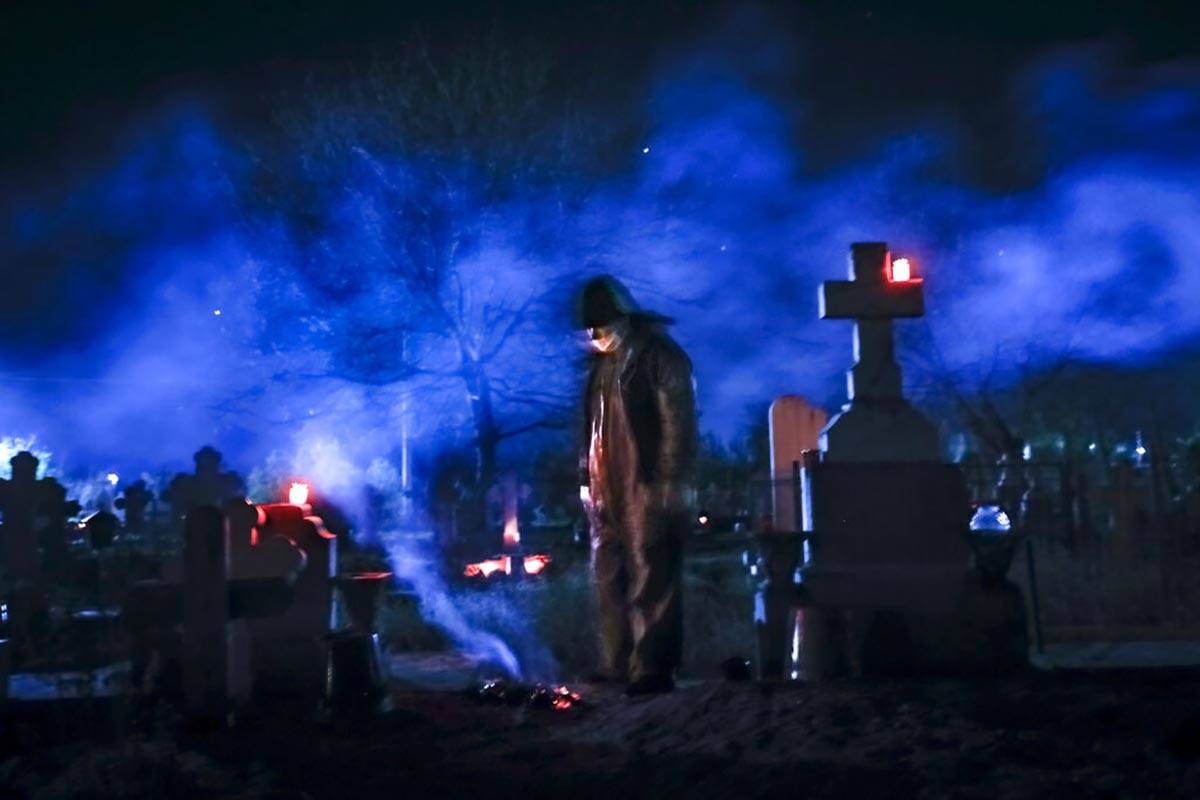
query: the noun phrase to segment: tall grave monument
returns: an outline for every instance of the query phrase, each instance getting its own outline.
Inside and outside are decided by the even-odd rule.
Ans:
[[[904,398],[893,338],[894,319],[920,317],[924,312],[923,284],[905,261],[893,263],[885,243],[852,244],[849,280],[826,281],[820,295],[820,318],[854,320],[854,364],[848,374],[848,402],[820,433],[818,451],[806,453],[801,475],[804,535],[810,538],[796,569],[798,610],[792,645],[796,676],[816,678],[838,672],[867,673],[959,668],[991,663],[993,657],[979,643],[1002,631],[973,636],[979,614],[978,578],[970,569],[970,549],[967,538],[971,510],[963,478],[957,466],[942,463],[937,429]]]

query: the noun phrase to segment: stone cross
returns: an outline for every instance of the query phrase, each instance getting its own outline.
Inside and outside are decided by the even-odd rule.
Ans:
[[[894,271],[886,243],[858,243],[851,245],[850,280],[826,281],[821,288],[819,303],[821,319],[854,319],[854,365],[848,373],[848,405],[821,433],[821,448],[824,459],[836,461],[932,461],[940,458],[937,430],[907,403],[903,395],[900,370],[895,358],[893,319],[920,317],[924,314],[923,283],[908,272]]]
[[[855,364],[848,374],[848,395],[850,400],[889,400],[902,398],[900,371],[894,356],[893,319],[923,317],[923,285],[920,279],[909,276],[906,281],[893,281],[891,273],[891,259],[885,243],[856,243],[851,246],[850,280],[824,282],[820,296],[820,318],[825,319],[855,319],[854,344]]]
[[[172,507],[172,519],[176,529],[181,530],[184,518],[191,509],[205,504],[219,508],[227,501],[246,494],[244,482],[237,473],[221,471],[222,455],[210,446],[206,446],[194,454],[195,469],[193,474],[180,473],[175,476],[163,494],[163,499],[169,501]]]
[[[147,488],[145,481],[138,479],[125,488],[122,496],[115,501],[115,506],[125,512],[124,527],[130,533],[139,533],[145,528],[147,507],[153,499],[153,495]]]

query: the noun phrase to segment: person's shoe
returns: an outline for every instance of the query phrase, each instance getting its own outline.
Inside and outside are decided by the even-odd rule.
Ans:
[[[668,693],[674,690],[674,681],[670,676],[650,674],[642,676],[629,684],[625,690],[625,694],[629,697]]]

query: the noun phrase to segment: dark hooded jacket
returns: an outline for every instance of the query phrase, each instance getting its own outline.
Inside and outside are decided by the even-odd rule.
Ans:
[[[627,341],[612,355],[593,355],[590,361],[584,399],[583,456],[581,460],[581,485],[589,484],[587,447],[592,427],[591,411],[600,359],[614,356],[622,360],[618,378],[625,411],[637,448],[640,480],[644,483],[682,482],[687,478],[694,463],[697,449],[697,425],[691,360],[664,329],[665,319],[656,315],[638,312],[629,317],[631,326]]]

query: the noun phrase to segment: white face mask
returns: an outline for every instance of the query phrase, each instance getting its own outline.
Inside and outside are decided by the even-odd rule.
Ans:
[[[609,353],[617,349],[624,337],[626,325],[621,321],[608,326],[589,329],[591,347],[598,353]]]

